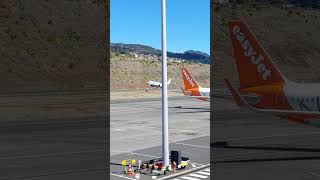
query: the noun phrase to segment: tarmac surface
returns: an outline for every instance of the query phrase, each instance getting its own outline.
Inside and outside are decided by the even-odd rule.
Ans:
[[[320,179],[320,129],[318,128],[300,124],[266,114],[257,113],[250,110],[241,109],[236,106],[233,99],[229,99],[215,98],[213,107],[214,111],[213,130],[213,137],[211,137],[211,149],[213,176],[214,179],[261,180],[281,180],[285,179],[296,180],[313,180]]]
[[[81,92],[75,91],[64,92],[60,91],[56,92],[32,92],[28,93],[20,92],[7,94],[1,93],[0,113],[2,117],[0,127],[0,179],[15,179],[50,180],[55,179],[66,180],[75,179],[79,180],[98,179],[104,179],[108,176],[107,167],[108,157],[106,153],[108,150],[106,145],[107,137],[106,124],[107,114],[105,111],[106,107],[105,92],[94,92],[90,90]]]
[[[133,177],[128,177],[123,174],[123,170],[120,164],[121,160],[125,159],[148,160],[161,158],[161,131],[161,98],[154,98],[142,101],[138,100],[129,100],[126,102],[111,102],[110,142],[110,151],[111,155],[110,162],[110,178],[115,180],[118,179],[136,179]],[[190,158],[193,166],[185,170],[192,170],[201,167],[197,171],[188,173],[183,173],[176,179],[187,179],[191,180],[206,179],[210,179],[210,171],[208,171],[210,163],[210,103],[192,98],[182,97],[169,97],[169,133],[170,150],[176,150],[181,151],[181,156]],[[151,176],[140,175],[140,179],[151,179]],[[160,179],[165,177],[157,177]]]

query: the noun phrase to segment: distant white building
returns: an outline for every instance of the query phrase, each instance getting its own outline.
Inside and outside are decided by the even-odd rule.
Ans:
[[[133,55],[136,59],[137,58],[139,57],[138,54],[133,52],[133,53],[130,52],[129,54]]]

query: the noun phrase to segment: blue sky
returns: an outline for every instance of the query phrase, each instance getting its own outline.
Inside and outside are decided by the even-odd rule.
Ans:
[[[111,42],[116,43],[144,44],[159,49],[161,48],[161,0],[110,0],[110,32]],[[167,0],[167,45],[168,51],[177,52],[183,52],[187,50],[198,50],[210,54],[210,0]]]

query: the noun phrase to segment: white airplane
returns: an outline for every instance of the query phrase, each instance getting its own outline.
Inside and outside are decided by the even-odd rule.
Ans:
[[[152,87],[153,87],[160,88],[158,87],[162,88],[162,83],[161,82],[153,81],[148,81],[148,84]],[[167,83],[168,87],[170,85],[171,81],[171,79],[169,79]]]

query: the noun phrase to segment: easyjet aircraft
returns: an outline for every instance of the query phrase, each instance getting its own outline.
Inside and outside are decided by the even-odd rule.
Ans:
[[[264,50],[246,24],[240,21],[230,21],[228,25],[233,48],[235,62],[237,68],[240,85],[239,89],[235,90],[227,79],[225,79],[226,86],[230,89],[232,95],[239,106],[245,106],[259,112],[271,113],[277,116],[298,122],[313,125],[320,125],[320,122],[316,119],[320,120],[320,84],[299,84],[291,81],[285,78],[271,60],[269,55]],[[253,95],[256,97],[254,102],[249,102],[244,95]]]
[[[207,101],[210,100],[210,88],[202,88],[193,78],[187,70],[188,69],[184,68],[182,70],[182,76],[184,84],[184,88],[185,89],[181,88],[183,93],[185,96],[189,96],[203,100]]]

